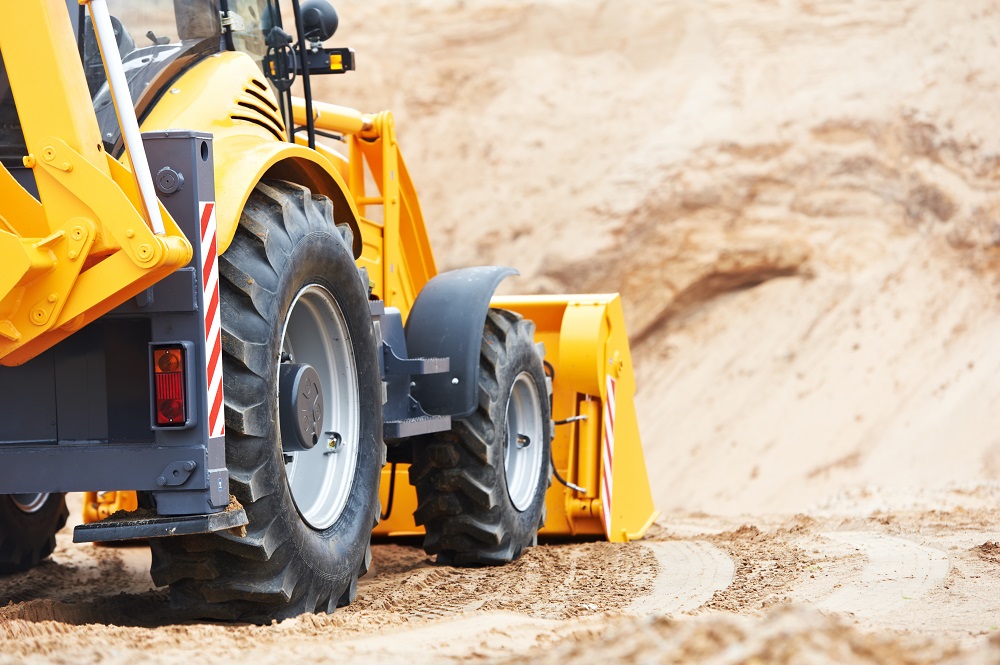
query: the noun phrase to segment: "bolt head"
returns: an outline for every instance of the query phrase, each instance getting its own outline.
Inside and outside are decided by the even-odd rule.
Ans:
[[[183,186],[184,182],[183,175],[169,166],[165,166],[158,171],[156,175],[156,186],[160,193],[167,195],[175,193]]]

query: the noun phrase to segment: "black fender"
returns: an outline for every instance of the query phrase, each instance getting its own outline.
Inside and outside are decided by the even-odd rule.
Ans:
[[[473,414],[478,404],[478,374],[483,333],[492,295],[503,279],[520,273],[513,268],[491,266],[461,269],[438,274],[425,285],[412,306],[406,324],[406,345],[410,358],[450,358],[449,372],[411,377],[414,384],[412,393],[427,413],[462,418]]]

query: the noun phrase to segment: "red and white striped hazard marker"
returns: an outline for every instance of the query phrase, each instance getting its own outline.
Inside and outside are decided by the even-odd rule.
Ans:
[[[611,519],[613,475],[615,398],[616,380],[609,374],[606,378],[606,397],[604,401],[602,458],[603,480],[602,493],[603,523],[606,536],[611,540]]]
[[[206,353],[206,378],[209,412],[209,434],[211,438],[221,437],[225,435],[223,404],[223,374],[221,352],[221,320],[215,202],[201,202],[201,253],[202,257],[201,278],[204,294],[204,305]]]

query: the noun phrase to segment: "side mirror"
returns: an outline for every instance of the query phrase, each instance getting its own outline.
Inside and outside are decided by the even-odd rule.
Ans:
[[[325,0],[307,0],[301,4],[301,13],[303,24],[303,33],[308,41],[322,42],[327,40],[335,34],[339,24],[339,19],[334,7]]]

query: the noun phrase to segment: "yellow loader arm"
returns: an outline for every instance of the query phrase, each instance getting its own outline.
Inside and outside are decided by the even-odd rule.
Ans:
[[[0,166],[0,200],[4,201],[0,224],[0,365],[20,365],[190,261],[193,248],[162,206],[158,206],[165,232],[154,233],[132,172],[103,151],[100,132],[94,113],[78,112],[92,107],[76,45],[65,9],[60,5],[57,12],[40,1],[19,6],[17,21],[0,21],[0,39],[7,74],[20,116],[27,152],[22,163],[33,171],[41,203],[28,193],[4,167]],[[120,111],[134,114],[130,106]]]

